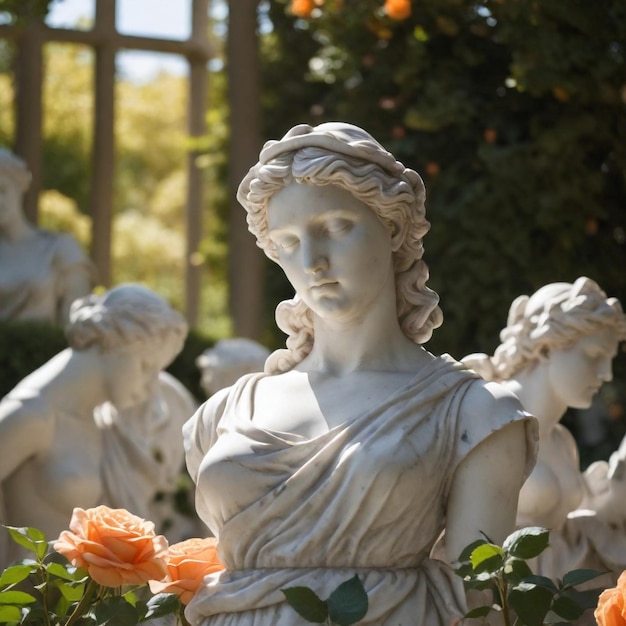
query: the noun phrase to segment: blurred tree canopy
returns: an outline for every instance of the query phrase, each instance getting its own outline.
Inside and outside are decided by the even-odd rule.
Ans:
[[[432,228],[425,241],[432,286],[440,295],[446,320],[428,345],[435,352],[449,351],[455,356],[494,349],[512,299],[549,282],[589,275],[610,294],[626,301],[626,2],[617,0],[413,0],[408,18],[394,21],[385,14],[382,0],[324,0],[306,20],[297,18],[289,12],[289,0],[268,0],[259,2],[264,124],[264,139],[280,137],[295,123],[340,119],[364,126],[402,161],[422,174],[428,192],[427,209]],[[182,210],[184,153],[188,145],[184,125],[184,78],[162,76],[146,86],[118,82],[118,175],[115,193],[116,227],[129,234],[118,236],[116,280],[144,280],[178,303],[183,294],[177,265],[183,254]],[[69,197],[81,214],[88,214],[90,147],[92,57],[83,47],[50,45],[46,57],[44,185]],[[225,189],[228,133],[227,77],[215,70],[212,74],[207,117],[209,132],[201,143],[207,181],[206,237],[202,250],[210,276],[203,289],[204,315],[218,320],[219,334],[228,334],[225,275],[227,202]],[[284,339],[275,328],[272,312],[278,300],[293,293],[279,269],[269,262],[266,343],[279,345]],[[0,74],[0,142],[10,143],[12,132],[9,77]],[[63,223],[72,223],[67,208],[56,195],[45,202]],[[0,0],[2,10],[26,4]],[[211,38],[221,47],[214,23]]]
[[[19,24],[26,23],[30,20],[45,16],[49,10],[49,6],[55,0],[0,0],[0,13],[3,13],[9,17],[11,23]]]
[[[287,1],[274,0],[266,8],[275,29],[263,41],[265,139],[281,137],[293,123],[344,120],[364,127],[406,164],[421,173],[427,187],[427,215],[433,227],[425,239],[426,259],[431,271],[430,286],[440,294],[445,320],[429,344],[430,349],[460,357],[469,352],[495,349],[512,300],[549,282],[571,281],[583,274],[595,279],[610,295],[626,301],[626,4],[621,0],[414,0],[409,18],[394,22],[383,13],[381,0],[326,0],[306,21],[289,14]],[[274,300],[290,293],[281,278],[274,278]]]
[[[186,131],[187,77],[162,73],[146,83],[138,83],[119,78],[116,84],[116,174],[114,188],[114,216],[112,240],[113,282],[142,282],[166,297],[179,310],[183,309],[184,292],[186,155],[190,144]],[[87,46],[51,42],[44,47],[45,75],[43,90],[43,192],[40,197],[39,220],[42,227],[71,232],[88,250],[90,243],[90,187],[93,111],[93,51]],[[203,139],[201,147],[206,153],[203,159],[208,181],[205,213],[206,237],[202,251],[214,276],[205,279],[201,296],[201,331],[217,339],[229,332],[225,277],[217,268],[224,266],[223,222],[212,206],[224,193],[219,184],[213,185],[217,170],[226,159],[220,141],[224,135],[225,95],[216,78],[207,115],[211,122],[212,134]],[[0,75],[0,145],[12,146],[14,132],[12,76],[7,67]]]

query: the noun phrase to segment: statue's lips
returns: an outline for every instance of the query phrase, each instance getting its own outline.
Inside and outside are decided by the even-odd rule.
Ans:
[[[323,280],[310,284],[309,289],[312,290],[320,290],[326,288],[330,288],[339,284],[337,281],[329,280]]]

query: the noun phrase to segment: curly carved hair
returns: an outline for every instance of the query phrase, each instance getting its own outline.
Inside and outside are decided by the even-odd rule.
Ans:
[[[96,346],[105,351],[120,349],[134,344],[150,342],[154,344],[156,354],[161,350],[165,367],[182,349],[188,330],[187,324],[183,316],[172,308],[167,301],[151,290],[141,285],[129,283],[117,286],[101,295],[93,294],[75,301],[71,306],[69,323],[65,326],[65,332],[69,345],[74,349],[81,350]]]
[[[533,364],[552,350],[569,349],[581,338],[608,328],[614,330],[617,341],[626,340],[626,319],[619,301],[615,298],[608,298],[596,282],[586,277],[580,277],[573,283],[553,283],[543,286],[530,297],[525,295],[515,299],[510,308],[506,327],[500,333],[501,343],[492,356],[481,354],[468,355],[462,361],[488,380],[503,381],[509,379],[525,368]]]
[[[423,238],[431,226],[425,217],[425,189],[421,178],[415,171],[407,168],[365,131],[353,125],[333,121],[314,127],[304,124],[293,127],[281,140],[267,142],[260,153],[259,162],[252,167],[239,186],[237,198],[246,210],[249,229],[256,237],[258,245],[270,259],[278,263],[278,252],[269,237],[268,218],[268,203],[276,192],[294,182],[316,186],[335,185],[349,192],[372,209],[392,236],[401,243],[393,256],[398,316],[401,327],[406,336],[417,343],[425,343],[443,320],[438,295],[426,285],[429,275],[427,266],[423,260]],[[314,341],[312,312],[297,295],[294,299],[281,302],[276,309],[277,326],[288,335],[287,349],[274,352],[266,362],[266,372],[281,372],[290,369],[310,352]]]

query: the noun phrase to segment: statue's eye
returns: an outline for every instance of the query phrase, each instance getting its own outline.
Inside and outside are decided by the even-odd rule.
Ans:
[[[343,232],[347,232],[350,228],[352,224],[349,220],[338,218],[334,218],[327,221],[324,226],[324,232],[330,234],[338,234]]]
[[[299,239],[294,236],[284,236],[276,238],[275,243],[279,248],[284,249],[290,249],[294,247],[299,243]]]

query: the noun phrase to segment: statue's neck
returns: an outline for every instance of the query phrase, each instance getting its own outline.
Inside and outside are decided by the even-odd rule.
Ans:
[[[535,364],[531,367],[524,369],[509,380],[504,382],[504,386],[517,395],[525,409],[539,420],[540,437],[550,431],[562,418],[567,408],[566,403],[555,394],[547,370],[546,364],[540,362]]]

